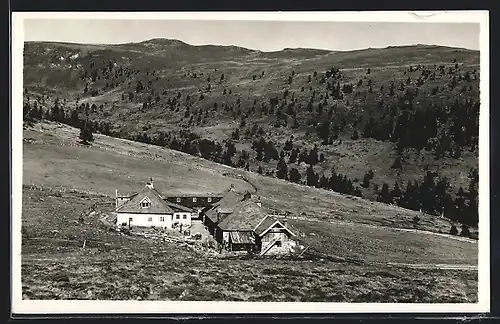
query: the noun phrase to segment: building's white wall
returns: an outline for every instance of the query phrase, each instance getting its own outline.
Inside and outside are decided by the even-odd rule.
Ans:
[[[279,255],[288,254],[292,253],[295,246],[296,246],[296,242],[292,240],[288,240],[290,241],[284,241],[280,247],[276,246],[276,245],[271,248],[266,254],[267,255]],[[265,246],[261,247],[264,248],[264,247]]]
[[[229,242],[230,234],[230,232],[225,232],[225,231],[221,234],[223,234],[223,242]]]
[[[176,223],[180,225],[181,224],[184,226],[191,226],[191,213],[187,212],[174,212],[172,222],[174,224]]]
[[[160,227],[171,229],[172,227],[172,215],[166,214],[144,214],[122,213],[117,213],[117,225],[121,226],[124,223],[129,224],[129,218],[133,218],[129,225],[133,226],[146,227],[153,227],[151,226]],[[159,220],[162,217],[164,217],[164,221]]]

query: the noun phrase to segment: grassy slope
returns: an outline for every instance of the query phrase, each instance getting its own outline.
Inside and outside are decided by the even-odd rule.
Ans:
[[[477,276],[475,272],[447,270],[422,270],[386,267],[377,265],[363,266],[347,263],[336,263],[325,261],[253,260],[225,260],[170,243],[159,243],[127,236],[120,236],[97,225],[97,215],[87,217],[85,225],[76,224],[76,220],[90,202],[102,198],[86,195],[64,193],[60,197],[50,196],[48,192],[24,190],[23,223],[32,239],[23,239],[22,268],[23,299],[75,299],[211,300],[240,301],[303,301],[362,302],[477,302]],[[82,249],[83,240],[87,240],[86,248]]]
[[[477,245],[433,236],[399,233],[387,228],[367,229],[361,223],[384,224],[396,227],[402,226],[415,214],[410,211],[280,181],[241,171],[257,185],[267,207],[293,212],[300,206],[310,206],[306,216],[320,221],[290,220],[291,224],[303,240],[319,244],[325,253],[346,257],[361,257],[370,263],[366,265],[323,261],[251,260],[221,260],[199,252],[166,243],[162,244],[109,232],[98,225],[98,215],[87,216],[85,225],[77,224],[78,217],[95,201],[109,201],[116,187],[135,191],[152,175],[159,190],[216,191],[233,183],[240,190],[249,189],[245,182],[223,176],[229,168],[183,154],[147,145],[97,135],[95,144],[89,148],[76,145],[77,130],[55,124],[39,124],[36,130],[25,130],[23,150],[24,160],[24,183],[94,192],[102,195],[23,190],[23,224],[32,240],[24,240],[22,276],[24,298],[132,299],[173,300],[320,301],[368,302],[373,301],[472,302],[477,299],[477,276],[475,272],[451,270],[420,270],[388,267],[374,262],[438,263],[473,264],[477,262]],[[424,216],[420,228],[436,228],[437,219]],[[80,248],[84,239],[89,240],[85,249]]]
[[[34,129],[25,130],[25,139],[32,138],[34,141],[24,143],[24,183],[66,187],[113,196],[116,189],[127,192],[139,190],[150,177],[154,178],[156,188],[165,192],[206,192],[220,192],[226,189],[233,183],[238,190],[253,190],[245,181],[225,176],[223,174],[242,174],[258,187],[264,204],[270,211],[323,220],[334,219],[370,224],[405,228],[410,227],[412,218],[417,215],[422,218],[417,228],[433,231],[449,231],[450,224],[448,220],[393,206],[319,189],[291,183],[278,179],[265,177],[253,172],[239,170],[179,152],[151,145],[113,138],[97,134],[92,147],[84,147],[78,144],[78,129],[54,123],[36,124]]]
[[[219,104],[219,112],[210,114],[206,124],[189,128],[200,134],[219,141],[229,137],[232,131],[239,124],[233,122],[233,117],[223,112],[220,107],[222,103],[236,106],[236,100],[240,97],[242,110],[248,109],[257,99],[257,108],[262,103],[267,103],[270,97],[282,95],[284,89],[290,89],[304,108],[311,95],[310,86],[317,92],[317,98],[325,91],[317,78],[307,83],[307,77],[317,70],[320,75],[333,66],[340,68],[346,77],[341,83],[356,82],[362,78],[366,83],[359,88],[355,86],[355,94],[347,95],[345,100],[337,103],[341,106],[347,106],[351,113],[372,111],[380,98],[378,90],[382,85],[387,89],[390,82],[395,81],[396,87],[409,76],[414,81],[422,71],[408,72],[408,66],[421,64],[432,69],[433,64],[451,66],[454,58],[459,63],[461,72],[479,69],[479,52],[460,49],[426,45],[397,47],[344,52],[330,52],[298,49],[267,53],[232,47],[204,46],[190,46],[182,42],[165,40],[155,40],[149,42],[116,46],[95,46],[72,44],[30,43],[26,46],[25,67],[25,84],[32,95],[52,93],[68,100],[67,106],[73,105],[76,97],[82,97],[82,102],[104,104],[103,110],[90,114],[94,119],[110,121],[125,132],[142,131],[142,126],[151,125],[150,133],[175,130],[188,120],[183,119],[186,95],[191,95],[192,111],[210,109],[215,101]],[[389,168],[395,158],[393,144],[369,139],[349,140],[351,129],[341,136],[343,143],[320,148],[328,161],[316,167],[316,171],[330,170],[333,164],[337,171],[346,174],[352,179],[361,179],[370,168],[376,172],[372,182],[380,185],[385,182],[392,184],[397,180],[405,184],[409,180],[420,180],[427,168],[449,177],[452,187],[467,186],[466,169],[478,166],[477,152],[465,152],[460,159],[445,158],[435,162],[430,153],[413,154],[405,164],[401,173]],[[86,66],[90,63],[87,53],[94,53],[95,61],[113,59],[121,66],[142,71],[127,78],[120,79],[119,86],[93,97],[83,94],[83,81],[78,79],[79,70],[76,63]],[[121,93],[133,91],[137,80],[153,80],[153,90],[161,94],[161,100],[146,111],[141,111],[141,104],[147,93],[137,102],[121,101]],[[305,147],[311,147],[317,139],[306,135],[304,129],[294,130],[287,128],[266,127],[266,132],[280,147],[291,134]],[[458,94],[445,88],[451,77],[438,75],[434,81],[427,80],[420,88],[420,94],[416,101],[424,105],[429,99],[431,89],[437,85],[443,90],[436,98],[454,97]],[[166,100],[175,96],[179,91],[182,95],[178,113],[165,107]],[[270,117],[262,118],[250,117],[246,124],[251,125],[253,120],[267,126]],[[241,139],[237,147],[249,149],[250,139]],[[473,89],[469,94],[473,97],[478,93],[478,80],[471,82]],[[266,169],[275,170],[276,161],[261,165]],[[368,94],[367,79],[372,79],[374,92]],[[210,93],[205,92],[208,76],[212,79]],[[365,195],[373,197],[373,188],[362,190]],[[286,83],[293,70],[295,75],[291,86]],[[308,118],[309,114],[304,111],[298,111],[299,118]],[[95,86],[102,87],[106,80],[96,80]],[[81,55],[77,60],[68,59],[74,53]],[[199,92],[204,92],[205,99],[198,102]],[[257,170],[257,164],[252,156],[252,170]],[[199,75],[197,79],[187,76],[195,72]],[[152,71],[157,71],[158,80],[151,76]],[[371,75],[366,74],[366,68],[371,68]],[[225,79],[220,81],[220,74],[225,74]],[[223,95],[224,89],[233,93]],[[264,71],[265,75],[260,80],[259,75]],[[252,75],[257,75],[257,80],[252,80]],[[58,60],[61,56],[65,57],[64,61]],[[304,86],[305,92],[299,91]]]

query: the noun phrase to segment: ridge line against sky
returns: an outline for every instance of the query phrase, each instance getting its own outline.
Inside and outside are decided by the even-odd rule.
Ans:
[[[32,41],[26,40],[26,42],[48,43],[59,44],[79,45],[100,46],[121,46],[144,43],[156,40],[161,40],[178,41],[183,43],[188,46],[211,46],[232,47],[236,47],[251,51],[267,53],[272,53],[287,50],[305,50],[330,52],[342,52],[359,51],[373,49],[383,49],[391,47],[397,47],[426,46],[430,47],[434,46],[451,48],[463,50],[478,51],[478,50],[463,47],[433,44],[411,44],[393,45],[389,45],[382,47],[376,47],[360,48],[344,50],[335,50],[323,48],[295,47],[284,48],[276,50],[270,50],[266,51],[232,44],[214,44],[210,43],[204,44],[191,44],[178,39],[162,38],[152,38],[139,41],[120,43],[108,44],[110,43],[83,43],[67,41]]]
[[[157,38],[178,40],[194,46],[207,45],[236,46],[266,52],[278,51],[288,48],[302,48],[332,51],[345,51],[372,48],[384,48],[390,46],[405,46],[421,44],[444,46],[474,50],[479,50],[480,23],[423,23],[389,22],[366,22],[262,21],[228,21],[144,20],[116,19],[112,20],[100,19],[48,19],[28,19],[24,20],[25,41],[43,41],[77,43],[99,45],[113,45],[141,42]]]

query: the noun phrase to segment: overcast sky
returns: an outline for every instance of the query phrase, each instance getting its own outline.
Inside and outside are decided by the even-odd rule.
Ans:
[[[236,21],[136,20],[54,19],[26,19],[24,29],[26,41],[54,41],[101,44],[112,44],[142,41],[153,38],[162,38],[177,39],[193,45],[213,44],[218,45],[233,45],[265,51],[272,51],[295,47],[337,50],[349,50],[373,47],[420,44],[433,44],[479,50],[479,33],[480,27],[478,23],[434,23],[340,22],[302,22],[280,21]]]

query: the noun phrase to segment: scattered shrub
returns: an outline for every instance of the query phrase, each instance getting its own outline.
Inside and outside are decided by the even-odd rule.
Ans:
[[[60,272],[56,272],[49,275],[49,279],[52,281],[59,282],[69,282],[70,280],[69,276],[66,272],[62,271],[58,271]]]
[[[466,237],[470,237],[471,235],[469,227],[465,224],[462,225],[462,226],[460,235]]]

